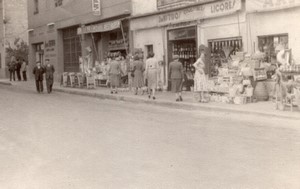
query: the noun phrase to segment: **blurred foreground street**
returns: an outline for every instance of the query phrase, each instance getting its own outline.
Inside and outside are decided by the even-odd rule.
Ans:
[[[97,99],[60,93],[46,94],[38,94],[34,91],[16,91],[0,88],[0,189],[90,189],[131,188],[142,189],[147,188],[178,189],[218,189],[222,188],[239,189],[262,189],[285,188],[292,189],[300,188],[300,134],[299,121],[213,112],[177,110],[149,105]]]

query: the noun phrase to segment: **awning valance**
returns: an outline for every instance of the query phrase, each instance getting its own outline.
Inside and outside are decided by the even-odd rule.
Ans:
[[[121,27],[121,20],[117,20],[113,21],[107,22],[97,24],[89,25],[81,27],[80,26],[77,30],[77,34],[79,35],[82,34],[93,33],[104,32],[111,31],[117,29]]]

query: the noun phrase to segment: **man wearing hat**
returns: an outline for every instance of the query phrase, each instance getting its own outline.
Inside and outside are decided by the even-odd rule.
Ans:
[[[182,63],[179,60],[179,56],[177,55],[173,55],[173,61],[170,63],[169,68],[169,77],[171,81],[171,86],[172,90],[176,95],[176,101],[181,101],[183,100],[181,94],[183,81],[184,79],[184,72]]]
[[[41,62],[38,61],[36,64],[36,65],[33,70],[33,74],[35,75],[36,87],[38,93],[42,93],[43,91],[43,79],[44,69],[41,65]]]

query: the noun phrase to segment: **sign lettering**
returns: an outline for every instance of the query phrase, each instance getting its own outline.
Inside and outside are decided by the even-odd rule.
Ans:
[[[94,15],[99,16],[101,15],[101,0],[92,0],[92,10]]]
[[[120,28],[121,22],[120,20],[116,20],[116,21],[109,22],[97,24],[85,26],[83,27],[79,27],[77,30],[77,34],[95,33],[99,32],[103,32],[110,31],[115,29]]]
[[[221,16],[233,13],[236,11],[241,9],[241,0],[224,0],[219,2],[207,4],[200,5],[183,9],[177,11],[164,14],[158,16],[158,21],[159,25],[163,25],[172,24],[180,22],[183,22],[191,20],[208,18]]]
[[[254,12],[271,11],[285,9],[300,6],[300,0],[252,0],[250,1],[246,1],[246,6],[247,12]]]

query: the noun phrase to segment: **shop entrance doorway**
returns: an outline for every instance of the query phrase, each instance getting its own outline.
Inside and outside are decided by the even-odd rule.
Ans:
[[[173,58],[174,55],[178,55],[180,61],[183,65],[185,73],[190,76],[190,79],[189,78],[185,78],[191,80],[194,69],[193,70],[192,64],[196,61],[197,55],[197,50],[196,31],[196,27],[195,26],[191,27],[178,29],[168,31],[168,67]],[[191,83],[191,81],[189,82],[185,82],[183,85],[183,90],[190,90],[190,88],[193,84],[193,80]],[[169,81],[168,86],[168,90],[170,90],[171,85]]]
[[[35,54],[35,60],[36,62],[40,62],[42,66],[44,63],[44,43],[37,43],[39,44],[34,44]]]

